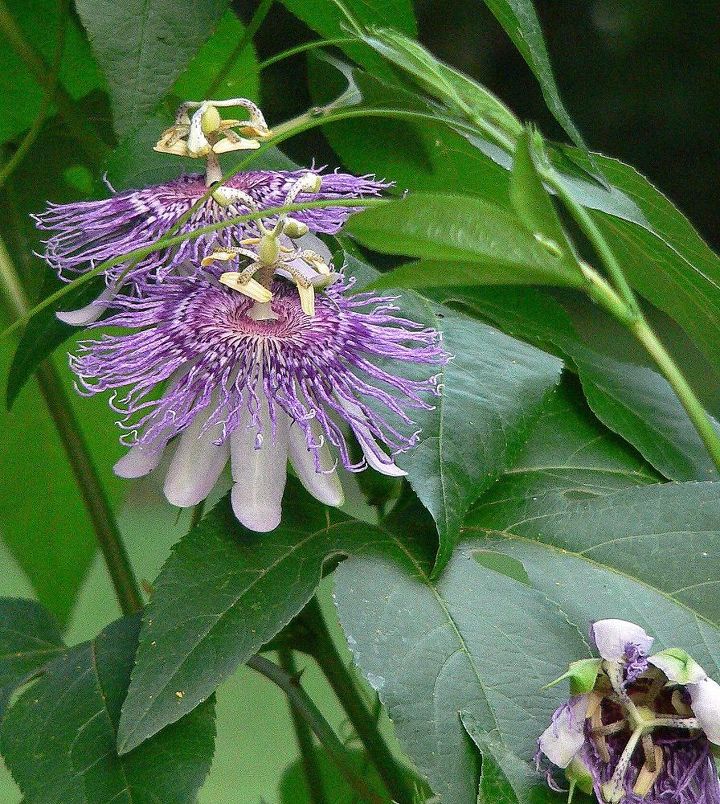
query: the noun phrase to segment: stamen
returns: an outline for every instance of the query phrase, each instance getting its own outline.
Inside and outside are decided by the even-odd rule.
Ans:
[[[240,273],[236,272],[226,272],[221,275],[219,279],[220,283],[249,297],[258,302],[269,302],[272,298],[272,292],[261,284],[256,280],[250,277],[246,278],[242,277],[245,272]]]
[[[616,766],[610,781],[601,786],[601,790],[604,801],[608,804],[620,804],[624,797],[624,779],[631,762],[632,756],[644,732],[644,727],[640,726],[634,730]]]
[[[661,747],[652,745],[651,755],[646,751],[646,761],[639,773],[633,788],[633,792],[642,798],[648,795],[664,766],[664,761],[663,752]],[[652,755],[652,762],[649,760]]]

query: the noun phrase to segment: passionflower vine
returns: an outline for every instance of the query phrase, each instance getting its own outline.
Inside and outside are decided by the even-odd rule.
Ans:
[[[149,246],[171,232],[185,214],[190,214],[174,233],[180,235],[248,213],[294,202],[303,203],[320,200],[352,199],[378,195],[388,185],[369,176],[358,177],[338,172],[325,173],[320,169],[289,171],[254,171],[239,173],[217,188],[201,203],[194,207],[221,178],[216,153],[258,145],[256,140],[270,135],[260,111],[248,101],[237,99],[229,103],[251,107],[251,121],[221,120],[215,108],[224,102],[204,102],[189,119],[187,104],[182,105],[175,125],[163,133],[156,150],[207,159],[206,173],[187,175],[163,184],[117,193],[104,200],[48,205],[47,211],[34,217],[39,228],[50,233],[43,256],[61,279],[70,281],[99,263],[118,257],[134,249]],[[65,323],[84,326],[98,319],[124,284],[139,296],[182,266],[197,265],[208,252],[224,248],[257,234],[256,222],[235,224],[181,243],[174,247],[152,252],[134,264],[123,262],[105,272],[106,290],[86,308],[58,314]],[[299,225],[320,233],[335,234],[355,207],[327,207],[298,211],[294,216]]]
[[[720,784],[710,745],[720,745],[720,686],[683,650],[673,648],[651,655],[652,638],[641,627],[625,621],[612,619],[595,622],[591,627],[591,639],[601,658],[576,661],[560,680],[569,678],[572,697],[555,712],[550,725],[538,740],[538,763],[545,757],[555,766],[564,770],[570,784],[570,797],[576,786],[606,804],[720,804]],[[559,789],[550,771],[547,779],[554,789]]]
[[[182,507],[195,505],[209,494],[229,459],[233,472],[232,506],[239,520],[250,529],[267,532],[279,525],[288,458],[301,482],[316,498],[329,505],[342,505],[343,494],[336,470],[338,460],[346,470],[359,471],[369,465],[386,475],[402,475],[392,456],[413,446],[420,437],[407,411],[431,408],[429,399],[439,394],[435,372],[446,360],[438,332],[401,316],[392,299],[371,293],[348,294],[352,282],[340,277],[315,298],[314,316],[306,315],[295,287],[280,276],[265,277],[272,301],[258,301],[221,283],[210,273],[200,270],[185,276],[173,274],[142,297],[117,296],[116,311],[103,323],[136,331],[83,342],[70,362],[83,395],[128,388],[122,397],[113,395],[111,406],[125,416],[120,423],[129,451],[114,467],[118,476],[139,477],[155,469],[167,447],[172,453],[163,488],[168,501]],[[354,433],[364,456],[354,461],[345,431]]]

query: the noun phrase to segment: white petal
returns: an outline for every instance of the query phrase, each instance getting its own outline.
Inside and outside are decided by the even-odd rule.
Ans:
[[[230,457],[230,449],[228,441],[222,445],[215,445],[212,441],[220,436],[220,428],[215,426],[201,435],[201,430],[206,420],[206,416],[197,416],[190,426],[185,429],[179,438],[177,447],[166,476],[164,486],[164,494],[170,503],[179,507],[191,507],[205,499],[212,490]]]
[[[121,478],[132,479],[147,475],[157,467],[161,459],[167,442],[166,441],[159,445],[136,445],[130,448],[128,452],[116,462],[113,468],[114,473]]]
[[[379,446],[375,438],[367,426],[354,420],[351,427],[355,433],[368,465],[384,475],[395,477],[401,477],[406,476],[406,472],[398,467],[394,462]],[[355,403],[338,397],[337,400],[342,407],[361,421],[366,421],[366,417],[359,406]],[[382,461],[377,452],[386,459]],[[372,444],[376,449],[371,449]]]
[[[301,250],[306,250],[313,251],[322,257],[326,263],[330,264],[332,260],[332,255],[330,250],[322,240],[312,233],[308,233],[295,241],[296,246]]]
[[[105,311],[114,297],[117,293],[117,286],[114,284],[106,287],[104,291],[93,301],[84,307],[71,311],[60,311],[56,312],[56,317],[61,321],[69,325],[76,326],[85,326],[98,320]]]
[[[320,449],[320,466],[325,471],[321,472],[316,471],[313,453],[308,449],[305,435],[303,429],[296,424],[291,424],[288,437],[289,441],[289,457],[297,476],[309,493],[321,502],[327,505],[338,507],[344,503],[344,494],[336,470],[329,471],[333,466],[334,461],[326,442]],[[313,437],[319,440],[320,436],[319,428],[313,427]]]
[[[263,430],[263,441],[259,449],[255,449],[256,431],[254,426],[248,427],[249,415],[245,413],[239,427],[231,435],[230,442],[233,485],[231,500],[235,515],[244,526],[254,531],[265,532],[275,529],[280,524],[282,499],[287,473],[289,420],[284,411],[277,409],[277,433],[273,440],[267,404],[263,398],[260,412]]]
[[[649,657],[648,662],[661,670],[670,681],[683,685],[690,684],[695,684],[707,678],[707,674],[702,667],[683,650],[671,648]]]
[[[621,661],[625,655],[626,645],[631,644],[637,646],[642,653],[647,654],[654,641],[640,626],[623,620],[615,619],[606,619],[595,622],[591,627],[591,637],[603,659],[611,661]]]
[[[539,748],[556,767],[567,768],[585,742],[584,723],[587,712],[589,695],[581,695],[573,699],[557,715],[554,720],[541,736],[539,742]]]
[[[694,684],[688,684],[686,688],[691,696],[691,703],[693,711],[708,739],[716,745],[720,745],[720,684],[707,677],[698,683]]]

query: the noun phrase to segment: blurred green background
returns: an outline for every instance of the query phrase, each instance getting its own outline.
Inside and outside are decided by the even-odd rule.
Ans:
[[[712,0],[684,3],[671,0],[536,0],[563,97],[590,146],[635,165],[677,203],[713,245],[720,245],[719,208],[716,188],[720,179],[717,138],[720,109],[720,5]],[[47,598],[55,599],[57,613],[69,616],[67,638],[70,644],[93,636],[118,614],[104,568],[93,555],[92,537],[71,476],[34,381],[24,389],[11,413],[0,413],[2,477],[0,492],[0,595],[33,596],[28,573]],[[218,744],[213,769],[200,799],[207,804],[238,802],[280,802],[279,779],[297,755],[288,709],[281,694],[265,680],[243,670],[221,688],[218,694]],[[417,0],[421,40],[439,56],[485,83],[523,118],[537,121],[546,135],[561,137],[530,71],[480,0]],[[152,482],[122,483],[112,478],[111,465],[123,451],[114,439],[114,418],[102,399],[86,400],[73,396],[73,405],[111,495],[138,574],[151,582],[172,546],[188,525],[188,518],[163,503]],[[263,76],[262,103],[269,122],[284,120],[312,105],[305,81],[306,59],[300,56],[268,69]],[[255,39],[259,59],[317,36],[276,2]],[[63,174],[67,198],[78,197],[93,177],[67,171],[67,164],[49,150],[38,153],[49,189]],[[309,659],[303,680],[333,725],[345,735],[349,734],[337,705]],[[287,143],[288,154],[305,163],[310,154],[333,167],[338,164],[322,134],[314,132]],[[600,325],[587,308],[576,304],[574,313],[595,336],[611,342],[617,335],[604,319]],[[684,351],[695,378],[706,378],[706,368],[676,331],[661,322],[668,338]],[[4,210],[26,211],[22,171],[2,200]],[[9,776],[0,767],[0,803],[13,804],[21,799]],[[107,116],[107,107],[99,97],[87,101],[87,115],[97,122]],[[19,239],[10,243],[17,261],[23,264],[36,242]],[[76,606],[70,607],[77,567],[89,566]],[[698,383],[709,404],[718,410],[717,382]],[[243,0],[233,5],[240,18],[247,22],[258,4]],[[38,262],[25,265],[31,291],[40,278]],[[54,358],[72,394],[66,366],[65,347]],[[331,617],[330,587],[326,582],[321,596]],[[5,344],[1,356],[5,376],[12,344]],[[33,186],[32,198],[42,197],[43,187]]]

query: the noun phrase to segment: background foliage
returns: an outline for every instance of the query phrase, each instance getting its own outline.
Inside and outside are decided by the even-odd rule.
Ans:
[[[373,517],[359,488],[328,530],[323,510],[302,498],[273,540],[239,550],[221,505],[170,554],[170,547],[188,531],[189,519],[164,504],[152,480],[121,485],[110,470],[121,451],[106,402],[74,397],[63,356],[76,337],[47,310],[29,324],[11,371],[17,341],[0,345],[12,408],[2,414],[1,595],[36,599],[58,620],[60,631],[39,607],[7,603],[0,626],[0,653],[18,657],[0,666],[0,707],[20,681],[50,660],[41,680],[12,702],[0,733],[4,755],[28,802],[45,800],[35,781],[62,790],[75,773],[109,751],[105,775],[89,777],[90,801],[104,783],[142,802],[152,789],[190,801],[215,755],[200,801],[303,801],[291,722],[284,700],[268,683],[239,666],[307,603],[326,563],[340,552],[350,556],[320,590],[339,642],[349,641],[367,700],[378,695],[394,723],[380,721],[396,755],[409,758],[445,802],[473,802],[478,784],[485,801],[556,800],[532,778],[526,760],[560,692],[539,689],[588,650],[580,633],[587,620],[607,615],[640,621],[664,643],[682,644],[718,679],[718,474],[668,385],[626,331],[572,289],[520,288],[505,284],[521,270],[528,284],[573,285],[572,272],[554,262],[528,233],[528,217],[537,209],[532,158],[510,178],[510,162],[443,124],[360,117],[303,132],[280,145],[288,158],[377,174],[413,191],[405,205],[366,213],[351,224],[350,233],[369,249],[387,287],[401,283],[420,291],[405,303],[442,330],[456,360],[447,368],[445,405],[423,422],[427,440],[404,460],[411,484],[435,525],[406,487],[395,514],[375,528],[346,517]],[[348,71],[332,59],[357,63],[352,79],[365,105],[427,112],[428,84],[402,73],[404,53],[389,60],[366,44],[343,43],[327,58],[314,51],[259,69],[279,51],[318,38],[348,37],[335,4],[321,0],[287,0],[269,5],[268,16],[249,41],[244,32],[259,7],[252,2],[131,3],[79,0],[66,16],[55,96],[49,101],[60,15],[52,0],[1,4],[5,46],[0,51],[0,141],[6,166],[30,129],[36,136],[18,169],[2,185],[0,231],[30,300],[43,299],[59,286],[32,252],[41,246],[28,215],[52,201],[101,197],[103,170],[118,189],[177,176],[183,165],[149,151],[178,98],[246,95],[260,102],[271,125],[334,99],[346,88]],[[715,147],[718,77],[713,5],[621,0],[535,3],[546,45],[532,19],[523,39],[511,35],[523,2],[347,2],[363,23],[391,27],[418,39],[435,55],[485,84],[523,120],[534,120],[547,137],[581,143],[575,124],[592,148],[635,165],[686,212],[709,242],[719,244]],[[710,412],[719,415],[718,262],[685,219],[635,171],[611,160],[558,148],[554,159],[571,173],[573,191],[594,213],[645,304],[647,315],[672,349]],[[57,347],[52,360],[85,437],[139,575],[155,587],[156,630],[129,620],[110,625],[120,614],[96,552],[93,531],[44,403],[34,370]],[[312,659],[302,682],[366,769],[358,742]],[[50,751],[25,739],[40,732],[33,701],[53,702],[78,674],[88,683],[66,701]],[[445,74],[445,94],[434,85],[428,94],[453,115],[470,88]],[[223,615],[222,626],[198,644],[191,624],[199,606]],[[322,756],[331,801],[352,794]],[[230,567],[235,569],[232,606],[211,582]],[[24,62],[15,51],[11,19],[35,54]],[[247,590],[244,574],[273,564],[274,574]],[[16,784],[2,772],[0,801],[20,801]],[[443,701],[437,732],[428,729],[432,695]],[[126,707],[120,715],[137,639],[141,645]],[[157,758],[177,754],[186,787],[176,785],[177,768]],[[234,647],[213,664],[213,639]],[[344,241],[351,267],[368,256]],[[441,215],[458,238],[427,225]],[[126,757],[113,754],[116,728],[121,750],[145,743]],[[77,749],[71,738],[86,723],[94,723]],[[398,491],[381,485],[365,491],[382,498]],[[111,692],[103,701],[86,671]],[[277,599],[276,590],[292,583],[293,595]],[[503,246],[493,253],[493,230]]]

